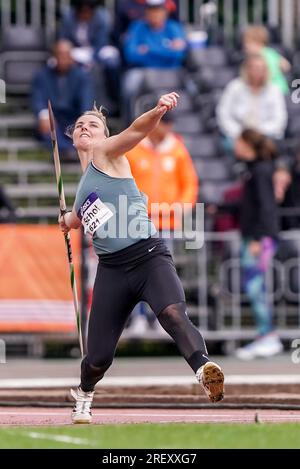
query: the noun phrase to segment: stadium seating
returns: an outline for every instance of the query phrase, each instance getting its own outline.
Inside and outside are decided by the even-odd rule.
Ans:
[[[200,116],[196,113],[183,113],[185,114],[180,114],[176,117],[174,125],[174,131],[180,134],[191,134],[198,135],[203,132],[203,125],[200,119]]]
[[[232,80],[237,77],[237,72],[236,68],[226,66],[218,68],[206,66],[198,72],[194,74],[194,79],[197,84],[199,88],[203,93],[210,92],[216,90],[221,90]]]
[[[154,92],[152,91],[167,89],[171,89],[175,90],[183,88],[185,74],[184,70],[176,70],[176,72],[171,69],[164,69],[151,68],[143,70],[144,74],[143,81],[144,90]]]
[[[220,153],[218,141],[218,137],[211,134],[200,134],[194,135],[184,134],[184,140],[186,145],[193,159],[196,160],[200,158],[209,160],[218,157]],[[222,162],[219,161],[219,164],[222,165]]]
[[[46,43],[45,36],[44,32],[42,28],[37,28],[30,26],[15,25],[4,28],[2,32],[1,49],[3,51],[29,51],[27,50],[35,51],[46,50]]]
[[[220,159],[217,158],[213,159],[205,159],[207,160],[199,159],[195,160],[194,163],[200,179],[205,178],[205,181],[213,181],[217,184],[225,181],[230,180],[231,173],[229,167],[224,164],[220,164]]]
[[[6,84],[6,88],[8,92],[17,93],[28,93],[30,88],[32,79],[34,75],[45,61],[49,55],[46,49],[46,43],[44,34],[42,29],[37,29],[33,27],[21,26],[11,26],[3,29],[1,39],[0,66],[0,75],[4,80]]]
[[[198,68],[207,67],[216,67],[220,68],[226,66],[228,59],[227,54],[224,48],[220,46],[212,46],[208,48],[194,48],[190,50],[190,55],[189,59],[193,64],[193,66]]]

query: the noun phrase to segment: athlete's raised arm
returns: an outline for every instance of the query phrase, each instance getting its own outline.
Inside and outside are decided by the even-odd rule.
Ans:
[[[177,93],[174,92],[160,96],[156,107],[138,117],[130,126],[119,134],[108,138],[103,143],[103,152],[109,157],[116,157],[121,156],[133,148],[155,128],[164,114],[176,107],[179,96]]]

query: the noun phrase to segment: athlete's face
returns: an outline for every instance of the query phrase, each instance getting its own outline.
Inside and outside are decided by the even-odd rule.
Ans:
[[[91,115],[83,115],[76,121],[73,134],[73,141],[74,145],[77,150],[86,150],[94,148],[100,141],[106,139],[104,125],[102,121],[98,117]]]

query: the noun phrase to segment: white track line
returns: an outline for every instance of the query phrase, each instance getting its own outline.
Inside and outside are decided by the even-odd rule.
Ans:
[[[128,413],[127,411],[115,413],[112,415],[107,413],[94,411],[93,414],[94,417],[108,417],[113,419],[120,417],[136,417],[149,419],[150,418],[173,418],[194,419],[206,419],[210,420],[215,419],[228,419],[228,415],[224,413],[220,414],[214,413],[202,413],[192,414],[171,412],[167,413],[149,413],[147,408],[147,414],[132,412]],[[5,416],[5,415],[12,416],[48,416],[65,416],[69,414],[65,412],[58,413],[58,412],[49,413],[51,412],[22,412],[20,408],[20,412],[9,412],[1,411],[0,415]],[[300,420],[300,413],[297,415],[290,415],[270,414],[261,412],[259,416],[263,419],[275,419],[282,420],[280,419]],[[244,417],[231,417],[229,421],[247,419],[254,420],[254,415],[246,413]]]
[[[107,377],[102,380],[98,387],[103,387],[107,386],[116,387],[124,386],[128,387],[145,386],[165,386],[188,385],[197,384],[196,377],[192,376],[171,376],[123,377]],[[0,379],[0,389],[50,388],[61,388],[75,387],[79,384],[78,378],[33,378],[29,379]],[[225,380],[227,385],[236,384],[300,384],[300,378],[299,374],[293,374],[281,375],[228,375]]]
[[[57,442],[70,443],[74,445],[82,445],[93,446],[98,443],[91,443],[89,440],[80,438],[73,437],[66,435],[51,435],[34,432],[30,432],[28,433],[24,433],[24,436],[28,436],[31,438],[37,439],[52,440]]]
[[[38,432],[21,432],[21,435],[34,439],[39,439],[43,440],[59,442],[64,443],[69,443],[75,445],[82,445],[93,446],[97,445],[97,442],[92,442],[86,439],[79,438],[66,435],[56,435],[46,434]],[[13,433],[17,433],[13,431],[9,431],[9,432],[15,434]],[[20,436],[20,432],[18,432],[18,436]]]
[[[62,413],[52,412],[54,413],[46,412],[40,412],[42,413],[36,412],[26,412],[28,411],[22,412],[22,409],[20,409],[20,412],[8,412],[2,411],[1,410],[0,415],[5,415],[28,416],[62,416],[64,415],[63,411]]]

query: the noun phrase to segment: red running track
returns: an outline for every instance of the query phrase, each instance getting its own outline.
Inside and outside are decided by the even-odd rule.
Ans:
[[[204,410],[194,409],[95,409],[93,412],[93,424],[99,425],[110,424],[155,423],[253,423],[255,420],[255,415],[258,413],[260,421],[265,423],[296,422],[300,423],[300,411],[276,410],[269,409],[265,410],[246,409],[242,410],[232,409],[208,409]],[[26,425],[39,426],[44,426],[68,425],[72,422],[70,418],[71,412],[70,408],[55,409],[43,408],[12,408],[2,407],[0,410],[0,426],[22,426]]]

